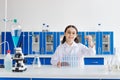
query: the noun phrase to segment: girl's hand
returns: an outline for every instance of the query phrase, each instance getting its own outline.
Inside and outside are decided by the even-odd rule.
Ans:
[[[92,48],[94,47],[94,45],[93,41],[92,36],[88,35],[89,36],[85,36],[85,39],[89,40],[88,41],[89,46]]]
[[[60,60],[57,64],[57,67],[61,68],[60,67],[62,66]]]

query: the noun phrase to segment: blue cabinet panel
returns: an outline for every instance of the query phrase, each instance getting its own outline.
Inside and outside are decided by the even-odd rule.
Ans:
[[[0,68],[4,68],[4,59],[0,59]]]
[[[23,44],[22,48],[24,55],[27,55],[28,53],[28,34],[30,33],[26,32],[23,32]]]
[[[4,59],[0,59],[0,64],[4,64]]]
[[[104,58],[102,57],[93,57],[95,58],[91,57],[89,58],[84,58],[84,64],[87,65],[104,65]]]
[[[28,54],[32,54],[33,53],[32,50],[32,32],[29,32],[29,36],[28,43],[29,44],[28,47]]]
[[[28,65],[32,65],[33,63],[34,58],[28,57],[26,58],[25,59],[25,64]]]
[[[51,62],[51,58],[45,58],[45,65],[51,65],[50,60]]]

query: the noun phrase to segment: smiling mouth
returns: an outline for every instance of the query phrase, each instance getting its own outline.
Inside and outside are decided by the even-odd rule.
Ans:
[[[73,39],[73,37],[69,37],[69,39]]]

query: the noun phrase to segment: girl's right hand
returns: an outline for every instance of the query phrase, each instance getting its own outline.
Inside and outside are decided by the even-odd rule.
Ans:
[[[61,63],[60,60],[57,64],[57,68],[58,66],[60,69],[61,65]]]

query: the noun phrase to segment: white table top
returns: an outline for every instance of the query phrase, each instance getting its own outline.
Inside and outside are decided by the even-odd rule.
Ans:
[[[113,71],[109,72],[106,67],[102,66],[86,66],[83,68],[76,68],[66,67],[58,68],[54,66],[50,65],[44,65],[40,67],[38,67],[28,66],[27,71],[23,72],[8,72],[3,69],[5,68],[0,68],[0,77],[10,77],[17,78],[15,77],[19,78],[17,77],[22,78],[80,78],[78,79],[82,78],[83,80],[83,78],[87,79],[87,78],[92,79],[96,78],[94,79],[120,79],[120,73],[119,69],[118,71]]]

